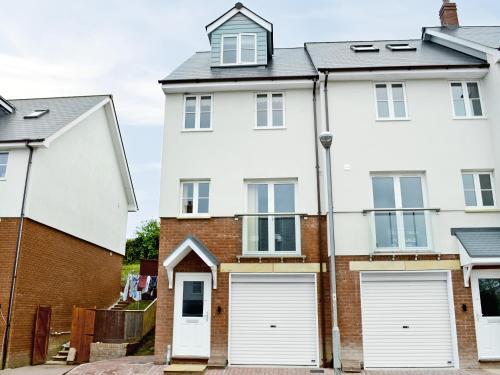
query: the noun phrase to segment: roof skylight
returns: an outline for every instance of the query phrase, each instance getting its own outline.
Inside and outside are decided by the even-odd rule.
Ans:
[[[32,119],[39,118],[49,112],[49,109],[37,109],[27,115],[24,116],[25,119]]]
[[[386,47],[387,48],[393,51],[416,51],[416,47],[413,46],[407,43],[393,43],[391,44],[387,44]]]
[[[358,52],[378,52],[379,50],[379,48],[371,44],[360,44],[358,45],[351,45],[350,47],[353,51]]]

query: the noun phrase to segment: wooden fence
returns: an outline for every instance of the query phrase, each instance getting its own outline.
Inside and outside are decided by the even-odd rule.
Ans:
[[[94,337],[94,342],[117,343],[134,342],[139,341],[154,328],[156,316],[156,299],[144,310],[96,310]]]

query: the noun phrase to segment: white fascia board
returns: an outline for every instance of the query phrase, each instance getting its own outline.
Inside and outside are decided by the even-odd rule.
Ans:
[[[438,43],[441,41],[446,41],[465,47],[469,48],[473,50],[481,52],[485,54],[496,56],[498,58],[500,58],[500,51],[490,47],[484,46],[480,44],[474,42],[459,38],[434,30],[430,30],[426,29],[424,33],[424,39],[426,35],[427,36],[431,36],[431,41]],[[449,47],[449,44],[445,46]]]
[[[15,149],[19,149],[26,148],[28,143],[32,147],[36,148],[39,147],[43,147],[47,148],[46,144],[43,142],[31,142],[21,141],[23,142],[18,142],[0,143],[0,150],[3,151]]]
[[[128,212],[134,212],[138,211],[138,204],[136,198],[132,180],[120,131],[114,106],[113,101],[109,100],[105,108],[106,116],[110,125],[110,130],[112,134],[112,139],[119,166],[127,197],[128,205]]]
[[[489,72],[488,68],[460,68],[456,69],[439,69],[417,70],[391,70],[369,71],[343,72],[330,72],[328,76],[329,81],[351,81],[374,80],[382,80],[386,81],[405,80],[432,79],[481,79]],[[324,74],[320,74],[320,80],[324,81]]]
[[[206,30],[209,35],[211,33],[231,18],[238,13],[241,13],[268,31],[272,33],[272,24],[265,20],[260,17],[243,6],[241,9],[234,8],[232,9],[224,15],[214,22],[206,27]]]
[[[201,93],[223,91],[235,91],[258,90],[264,91],[268,90],[299,89],[312,87],[312,79],[306,79],[292,80],[279,80],[233,81],[211,82],[189,83],[180,83],[170,84],[166,83],[162,84],[163,93]]]

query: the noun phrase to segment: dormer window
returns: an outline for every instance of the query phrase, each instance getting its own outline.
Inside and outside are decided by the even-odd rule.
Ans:
[[[255,64],[257,59],[256,52],[256,33],[241,33],[239,34],[222,35],[221,57],[222,65],[254,64]]]
[[[378,48],[371,44],[360,44],[358,45],[351,45],[350,47],[353,51],[358,52],[379,52],[379,48]]]
[[[39,118],[44,115],[48,113],[50,111],[47,109],[37,109],[24,116],[24,119],[34,119]]]

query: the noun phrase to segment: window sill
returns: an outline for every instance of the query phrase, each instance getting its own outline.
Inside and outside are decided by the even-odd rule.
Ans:
[[[496,212],[500,212],[500,208],[496,207],[466,207],[464,211],[464,212],[469,213],[481,213]]]
[[[184,133],[201,132],[213,132],[213,128],[209,128],[211,129],[183,129],[180,131]]]
[[[281,126],[279,127],[255,127],[252,129],[257,130],[285,130],[287,129],[286,126]]]
[[[406,122],[411,121],[411,118],[376,118],[376,122],[397,122],[401,121]]]
[[[424,248],[406,249],[396,248],[392,249],[388,248],[381,248],[379,249],[374,249],[371,253],[371,255],[401,255],[424,254],[437,254],[439,253],[429,248]]]
[[[236,257],[238,260],[243,259],[256,259],[269,258],[280,259],[282,258],[301,259],[304,261],[306,258],[306,256],[301,254],[297,252],[293,253],[289,252],[284,252],[284,254],[276,253],[275,251],[275,253],[253,254],[249,254],[237,255]]]
[[[453,116],[452,119],[455,120],[486,120],[489,119],[485,116],[479,116],[463,117],[459,117]]]
[[[177,216],[178,221],[179,220],[183,220],[198,219],[210,219],[211,217],[210,215],[206,214],[184,214]]]
[[[1,177],[0,179],[0,183],[2,181],[7,181],[7,178],[3,177]]]

